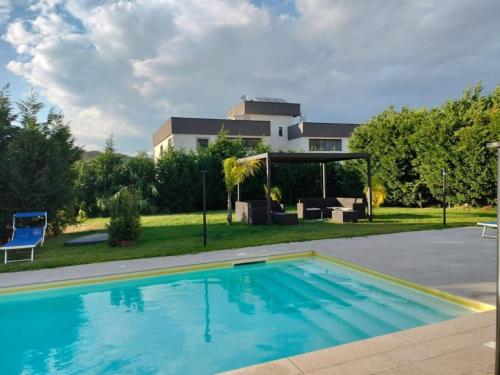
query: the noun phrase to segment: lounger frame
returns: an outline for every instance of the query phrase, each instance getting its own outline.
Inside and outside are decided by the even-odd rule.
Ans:
[[[482,238],[492,238],[496,239],[498,237],[495,235],[487,234],[487,229],[491,229],[497,231],[497,225],[496,223],[480,222],[476,225],[483,227],[482,232]]]
[[[4,250],[4,264],[22,261],[34,261],[34,252],[35,248],[39,245],[43,246],[47,227],[47,213],[44,213],[44,219],[45,221],[43,227],[43,231],[42,238],[33,244],[17,246],[7,247],[0,247],[0,250]],[[30,258],[25,258],[10,260],[8,260],[8,252],[12,250],[22,250],[20,249],[30,250]],[[11,241],[15,239],[16,225],[16,213],[13,216],[13,231]]]

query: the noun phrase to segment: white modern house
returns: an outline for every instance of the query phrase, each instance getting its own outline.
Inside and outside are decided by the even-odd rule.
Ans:
[[[229,109],[225,119],[170,117],[153,135],[153,156],[157,158],[170,148],[190,151],[205,147],[216,139],[218,133],[224,128],[230,138],[241,138],[249,148],[253,148],[260,142],[269,145],[273,151],[319,152],[347,152],[349,138],[358,124],[307,122],[302,120],[300,107],[300,103],[289,103],[282,99],[270,98],[256,98],[252,100],[243,100]]]

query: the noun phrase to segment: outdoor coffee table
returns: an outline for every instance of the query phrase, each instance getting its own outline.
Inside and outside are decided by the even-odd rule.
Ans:
[[[336,223],[352,222],[353,223],[357,222],[358,219],[357,214],[354,210],[345,208],[341,209],[332,210],[332,221]]]

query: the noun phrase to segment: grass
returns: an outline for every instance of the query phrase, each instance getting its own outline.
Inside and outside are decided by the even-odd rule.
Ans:
[[[56,238],[48,239],[43,248],[37,249],[34,262],[23,262],[0,265],[0,272],[29,270],[117,260],[176,255],[206,251],[279,243],[331,238],[350,237],[445,228],[442,224],[442,210],[438,208],[381,208],[374,211],[375,217],[373,223],[364,220],[356,224],[335,224],[325,221],[302,222],[297,226],[255,226],[237,223],[228,226],[225,222],[225,212],[220,211],[208,213],[208,245],[204,249],[201,224],[202,220],[200,213],[168,215],[145,216],[142,218],[143,230],[141,237],[136,246],[127,248],[111,248],[104,244],[85,246],[64,247],[64,242],[72,238],[105,230],[106,218],[89,219],[78,227],[71,228],[64,234]],[[495,212],[490,209],[451,208],[447,212],[448,227],[455,227],[475,225],[477,221],[494,220]]]

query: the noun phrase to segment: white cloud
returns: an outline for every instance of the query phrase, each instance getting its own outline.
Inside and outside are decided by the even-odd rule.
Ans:
[[[19,58],[7,64],[9,69],[40,89],[47,99],[66,113],[79,140],[87,144],[102,144],[105,137],[114,132],[119,149],[130,152],[150,147],[151,134],[168,116],[223,116],[226,108],[244,94],[251,96],[276,96],[303,102],[303,110],[309,120],[361,121],[390,104],[432,105],[458,93],[467,85],[483,80],[489,87],[499,83],[500,69],[498,64],[500,41],[494,37],[499,31],[500,6],[496,0],[486,0],[479,2],[439,0],[390,2],[384,1],[367,1],[295,0],[295,13],[273,12],[272,4],[258,7],[246,0],[137,0],[133,1],[63,0],[41,0],[32,5],[33,16],[16,19],[9,24],[4,39],[16,48]]]
[[[0,25],[9,19],[12,6],[11,1],[9,0],[0,0]]]

